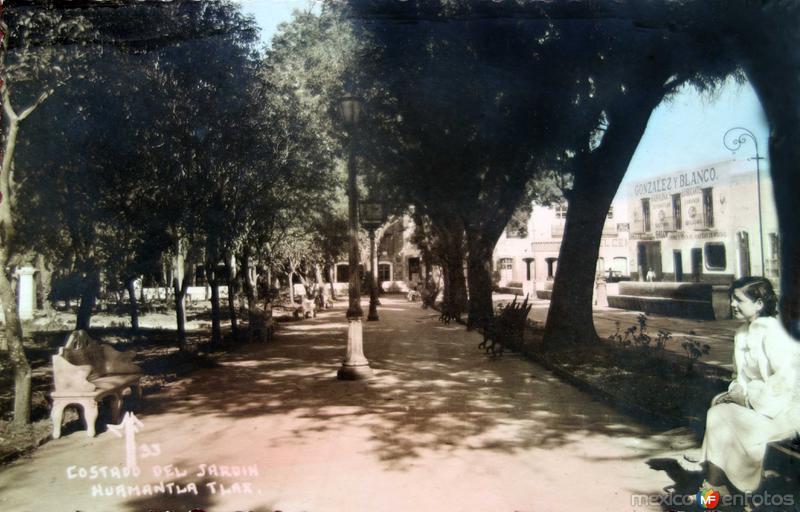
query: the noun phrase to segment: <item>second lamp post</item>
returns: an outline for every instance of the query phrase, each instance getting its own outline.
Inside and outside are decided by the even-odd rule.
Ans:
[[[368,321],[376,321],[380,319],[377,312],[377,305],[379,304],[378,295],[377,275],[378,271],[375,232],[385,221],[384,209],[382,203],[375,201],[364,201],[360,203],[361,225],[369,232],[370,254],[370,269],[368,277],[370,288],[370,299],[369,312],[367,318]]]
[[[348,133],[348,181],[347,185],[348,199],[348,224],[349,246],[348,256],[349,280],[349,304],[346,314],[348,324],[347,345],[345,358],[337,374],[337,378],[341,380],[357,380],[372,377],[372,371],[363,352],[363,332],[362,323],[363,313],[360,303],[359,249],[358,236],[359,223],[358,218],[358,191],[357,186],[353,134],[358,123],[361,111],[361,105],[358,99],[351,95],[345,95],[340,101],[340,114]]]

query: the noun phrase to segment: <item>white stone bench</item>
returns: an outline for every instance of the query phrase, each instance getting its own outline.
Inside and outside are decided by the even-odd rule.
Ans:
[[[301,296],[301,304],[295,304],[294,308],[293,313],[294,318],[305,318],[316,317],[316,313],[317,307],[315,300],[313,298],[309,298],[305,296]]]
[[[53,439],[60,438],[64,408],[69,405],[79,405],[83,410],[88,436],[92,438],[95,434],[95,423],[98,416],[98,404],[105,399],[111,399],[111,421],[117,423],[122,403],[122,395],[129,389],[136,395],[137,399],[141,399],[141,391],[140,380],[142,372],[140,367],[132,363],[134,352],[121,352],[109,345],[99,343],[82,330],[70,334],[64,347],[60,347],[57,354],[52,356],[54,383],[55,390],[51,394],[53,401],[51,416],[53,424]]]

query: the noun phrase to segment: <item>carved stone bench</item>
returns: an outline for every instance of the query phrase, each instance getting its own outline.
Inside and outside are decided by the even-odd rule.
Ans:
[[[55,389],[51,394],[53,401],[51,416],[53,424],[53,439],[60,438],[64,407],[71,405],[79,405],[83,411],[89,437],[95,436],[95,423],[98,416],[98,404],[106,399],[110,400],[112,422],[117,422],[122,403],[122,394],[129,389],[141,400],[141,391],[140,380],[142,372],[140,367],[132,363],[134,352],[121,352],[109,345],[99,343],[81,329],[70,334],[64,347],[60,347],[57,354],[52,356]]]
[[[305,296],[300,297],[300,304],[295,304],[293,310],[293,315],[295,319],[299,318],[303,319],[305,318],[316,317],[317,307],[316,302],[313,298],[309,298]]]

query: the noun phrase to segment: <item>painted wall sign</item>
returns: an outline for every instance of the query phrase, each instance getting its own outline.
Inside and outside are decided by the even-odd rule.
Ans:
[[[709,167],[690,171],[686,171],[674,174],[639,183],[633,185],[634,197],[646,197],[658,194],[669,194],[681,192],[688,188],[699,187],[707,187],[712,186],[717,183],[720,175],[715,167]]]

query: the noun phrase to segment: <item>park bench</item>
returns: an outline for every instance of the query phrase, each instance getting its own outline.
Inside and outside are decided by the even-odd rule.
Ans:
[[[448,325],[452,321],[460,322],[461,318],[461,312],[457,306],[448,304],[449,303],[442,303],[441,313],[439,319],[443,324]]]
[[[107,344],[102,344],[91,338],[85,330],[71,332],[64,346],[60,347],[57,354],[52,356],[54,383],[55,390],[51,394],[53,401],[51,416],[53,424],[53,439],[59,439],[64,410],[67,405],[78,405],[82,408],[89,438],[95,436],[95,422],[98,416],[98,404],[106,399],[110,400],[112,422],[117,423],[122,403],[122,394],[129,389],[141,400],[141,392],[140,379],[142,375],[141,368],[132,363],[134,352],[122,352]]]
[[[478,346],[493,355],[501,355],[506,346],[512,349],[518,349],[522,346],[525,328],[532,304],[528,304],[528,295],[526,295],[524,301],[520,303],[517,302],[517,294],[510,304],[499,307],[498,315],[484,323],[483,340]]]
[[[800,481],[800,433],[793,437],[768,443],[763,462],[763,467],[765,474],[770,473],[777,476],[779,482],[778,485],[783,485],[787,491],[796,490]]]
[[[294,318],[305,318],[316,317],[316,303],[315,299],[304,296],[300,297],[300,304],[294,304],[293,310],[293,314]]]

